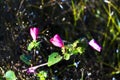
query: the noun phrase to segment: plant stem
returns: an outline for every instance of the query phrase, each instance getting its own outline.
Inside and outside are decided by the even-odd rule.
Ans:
[[[35,69],[39,68],[40,67],[47,65],[49,63],[45,63],[35,66],[31,67],[27,69],[22,70],[22,72],[27,71],[27,70],[32,68]]]
[[[84,74],[84,69],[82,67],[81,72],[81,79],[79,80],[83,80]]]
[[[45,63],[35,66],[34,67],[38,68],[44,66],[48,64],[49,63]]]
[[[35,58],[36,50],[34,48],[34,54],[33,54]]]

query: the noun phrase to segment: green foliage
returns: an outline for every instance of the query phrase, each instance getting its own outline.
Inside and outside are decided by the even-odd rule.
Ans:
[[[47,72],[45,71],[38,71],[40,72],[36,75],[39,77],[39,80],[46,80],[47,76]]]
[[[106,31],[105,33],[104,31],[104,37],[105,37],[103,41],[103,48],[104,56],[108,62],[102,61],[105,63],[103,64],[113,68],[114,69],[110,74],[114,75],[115,74],[119,74],[120,72],[120,60],[119,58],[120,54],[119,49],[120,51],[120,47],[119,43],[120,39],[119,40],[120,36],[119,38],[120,34],[119,19],[120,11],[118,7],[114,2],[110,1],[106,4],[108,5],[103,5],[104,9],[104,10],[106,13],[107,17],[107,21],[105,22],[106,28],[105,32]],[[112,58],[108,58],[111,57],[111,53],[113,57]],[[115,51],[116,49],[116,53]],[[116,46],[118,47],[115,47]]]
[[[31,60],[31,57],[24,54],[23,53],[20,57],[20,61],[21,59],[25,64],[30,65],[31,65],[30,58]]]
[[[85,48],[81,47],[77,47],[76,49],[76,53],[77,52],[81,54],[85,51]]]
[[[7,80],[16,80],[17,78],[15,74],[12,70],[8,70],[5,74],[4,76],[6,79]]]
[[[80,40],[77,40],[71,44],[66,45],[65,48],[62,48],[62,52],[64,56],[65,61],[66,60],[69,60],[70,58],[70,56],[75,55],[77,55],[79,52],[79,54],[83,54],[86,48],[86,42],[84,42]]]
[[[66,60],[69,60],[71,55],[69,53],[65,53],[63,58]]]
[[[60,53],[56,52],[53,52],[50,56],[49,54],[48,61],[48,65],[49,67],[61,61],[62,60],[62,56],[58,54]]]
[[[72,1],[72,10],[74,18],[74,26],[76,26],[76,22],[81,18],[81,16],[84,12],[85,5],[81,2],[80,2],[77,4],[75,4],[73,0]]]
[[[39,50],[40,42],[34,41],[33,41],[28,45],[27,50],[30,51],[34,48],[38,48]]]

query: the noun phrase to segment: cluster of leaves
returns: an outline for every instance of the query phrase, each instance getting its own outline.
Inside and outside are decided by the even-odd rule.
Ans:
[[[34,47],[35,48],[39,49],[40,48],[39,45],[40,47],[40,42],[33,41],[28,45],[27,50],[31,51]]]
[[[48,62],[48,66],[50,66],[56,63],[57,63],[62,60],[62,58],[66,60],[69,60],[70,58],[70,56],[84,53],[87,45],[85,41],[83,42],[79,40],[76,40],[73,44],[69,44],[62,48],[62,55],[63,55],[62,57],[59,53],[58,55],[58,52],[53,52],[49,57]],[[78,46],[79,43],[80,46]]]

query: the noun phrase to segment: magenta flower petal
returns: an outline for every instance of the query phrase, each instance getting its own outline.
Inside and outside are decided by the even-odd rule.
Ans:
[[[57,34],[52,38],[51,37],[50,42],[55,46],[62,48],[64,45],[63,41],[62,40],[58,34]]]
[[[89,45],[94,49],[99,52],[100,52],[102,48],[101,47],[101,46],[97,44],[97,42],[93,39],[89,41]]]
[[[37,40],[37,39],[39,32],[39,28],[33,27],[31,28],[30,29],[30,35],[32,36],[33,40]]]

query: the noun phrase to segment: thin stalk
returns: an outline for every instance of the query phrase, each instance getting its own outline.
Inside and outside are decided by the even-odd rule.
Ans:
[[[83,79],[84,75],[84,69],[82,67],[81,72],[81,79],[79,80],[85,80]]]
[[[34,66],[36,69],[43,66],[45,66],[49,63],[44,63],[36,66]]]
[[[44,63],[36,66],[31,67],[27,69],[22,70],[22,72],[24,72],[28,70],[29,69],[34,69],[34,70],[40,67],[46,66],[48,63]]]
[[[114,4],[110,3],[110,4],[120,15],[120,8],[117,8]]]
[[[110,43],[110,47],[112,45],[115,40],[116,40],[120,33],[118,31],[115,36],[113,38]]]
[[[76,26],[77,16],[76,17],[77,14],[75,5],[73,1],[73,0],[72,1],[72,8],[74,20],[74,26]]]

